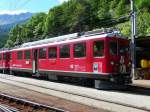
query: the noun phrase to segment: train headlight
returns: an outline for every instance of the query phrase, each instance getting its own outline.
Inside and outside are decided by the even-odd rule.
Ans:
[[[112,65],[114,65],[114,62],[112,61],[109,63]]]

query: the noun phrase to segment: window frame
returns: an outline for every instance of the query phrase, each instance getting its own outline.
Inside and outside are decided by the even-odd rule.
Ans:
[[[96,58],[101,58],[105,57],[105,40],[94,40],[93,43],[93,47],[92,45],[93,51],[93,57]],[[96,42],[102,42],[103,44],[103,55],[101,56],[95,56],[95,53],[94,46]]]
[[[86,42],[80,42],[78,43],[74,43],[73,46],[73,57],[76,58],[85,58],[87,55],[87,50],[86,46],[87,48]],[[85,47],[84,52],[84,56],[80,56],[80,57],[75,56],[75,49],[76,45],[82,45],[80,44],[84,45],[84,49]]]
[[[57,46],[52,46],[48,47],[48,59],[56,59],[58,55],[57,53],[58,49]],[[55,57],[50,57],[50,49],[53,49],[51,48],[55,48]]]
[[[17,51],[17,60],[22,60],[23,58],[23,51]],[[21,53],[21,58],[19,57],[19,53]]]
[[[9,59],[12,60],[12,52],[10,52],[9,55]]]
[[[3,54],[3,60],[7,60],[7,55],[5,51]]]
[[[31,50],[25,50],[24,53],[24,59],[26,60],[30,60],[31,58]],[[28,55],[25,53],[29,52],[29,58]]]
[[[118,56],[119,52],[118,54],[118,41],[116,40],[111,40],[108,42],[109,48],[109,54],[112,56]],[[110,43],[116,43],[117,47],[116,45],[116,54],[112,54],[110,51],[111,48]]]
[[[3,60],[2,55],[2,53],[0,53],[0,61]]]
[[[45,47],[41,47],[43,48],[39,48],[38,51],[39,52],[38,57],[40,59],[47,59],[47,48]],[[44,53],[45,51],[45,56],[43,57],[41,57],[41,52],[40,51],[41,49],[45,49]],[[42,54],[43,54],[43,53],[42,52]]]
[[[59,57],[64,59],[72,57],[71,56],[71,52],[70,54],[71,49],[71,45],[69,44],[65,44],[63,45],[59,45]],[[69,56],[65,57],[62,57],[61,54],[62,53],[61,50],[64,46],[68,46],[69,50]],[[61,49],[61,47],[62,47],[62,48]]]

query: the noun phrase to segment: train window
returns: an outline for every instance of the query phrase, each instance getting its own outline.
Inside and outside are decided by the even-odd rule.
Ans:
[[[94,51],[94,57],[99,57],[104,56],[104,41],[97,41],[95,42],[94,43],[94,47],[93,45]]]
[[[39,51],[39,58],[42,59],[46,59],[46,48],[41,48]]]
[[[70,49],[69,45],[62,45],[64,46],[60,46],[60,58],[69,58],[70,56]]]
[[[2,60],[2,54],[0,54],[0,60]]]
[[[10,52],[9,55],[10,61],[12,58],[12,52]]]
[[[20,60],[22,59],[23,55],[22,51],[18,51],[17,55],[17,59]]]
[[[25,51],[25,57],[24,55],[25,59],[30,59],[30,50],[26,50],[28,51]]]
[[[74,57],[85,57],[86,55],[86,43],[77,43],[79,44],[75,44],[74,47]]]
[[[3,55],[3,59],[6,60],[7,58],[7,56],[5,52]]]
[[[57,47],[52,47],[48,48],[48,57],[51,58],[57,58]]]
[[[124,55],[129,52],[129,46],[125,45],[121,45],[120,47],[119,45],[119,53],[120,55]]]
[[[113,41],[110,41],[109,44],[109,48],[110,46],[109,51],[112,56],[113,55],[117,55],[117,42]]]

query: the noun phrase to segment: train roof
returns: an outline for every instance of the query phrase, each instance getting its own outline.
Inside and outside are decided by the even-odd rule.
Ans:
[[[124,38],[126,38],[120,33],[121,32],[117,30],[103,29],[97,29],[99,30],[87,31],[89,32],[76,33],[60,36],[52,38],[41,40],[38,41],[25,43],[19,46],[17,46],[12,49],[11,48],[11,52],[13,50],[20,50],[34,48],[42,47],[50,45],[62,44],[65,43],[74,42],[86,40],[97,38],[113,37]]]
[[[8,48],[1,48],[0,51],[1,53],[5,52],[9,52],[11,50]]]
[[[111,33],[112,35],[112,33],[116,35],[121,33],[118,31],[111,30],[101,29],[97,29],[99,30],[87,31],[89,32],[76,33],[65,35],[52,38],[41,40],[38,41],[25,43],[22,45],[20,46],[23,47],[34,46],[39,45],[46,44],[50,43],[59,42],[70,40],[73,40],[85,37],[93,36],[100,35],[104,35],[102,36],[106,37],[106,35]],[[122,37],[121,35],[120,37]]]

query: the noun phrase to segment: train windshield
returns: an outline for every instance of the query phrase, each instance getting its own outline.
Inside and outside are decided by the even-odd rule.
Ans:
[[[124,55],[129,52],[129,46],[127,45],[120,45],[119,49],[119,53],[120,55]]]
[[[115,41],[110,41],[109,44],[109,53],[112,55],[117,55],[117,42]]]
[[[95,42],[94,43],[94,47],[93,45],[94,50],[93,55],[94,53],[94,57],[100,57],[104,56],[104,41],[97,41]]]

